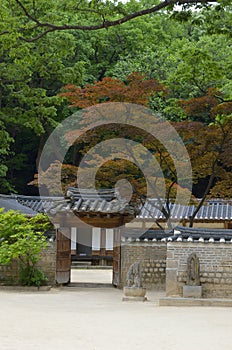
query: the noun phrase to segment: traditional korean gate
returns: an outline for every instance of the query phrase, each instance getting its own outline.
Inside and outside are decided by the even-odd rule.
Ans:
[[[114,232],[113,254],[113,285],[117,287],[120,287],[121,280],[120,275],[121,277],[121,233],[119,229],[115,229]]]
[[[56,272],[56,280],[58,284],[66,284],[70,282],[71,272],[71,248],[70,229],[66,228],[62,228],[62,232],[58,231],[56,236],[57,244],[57,249]],[[120,277],[121,273],[121,234],[120,230],[116,229],[114,230],[113,257],[113,279],[112,284],[117,287],[120,287],[120,283],[121,281]]]
[[[62,232],[58,231],[57,232],[56,238],[57,242],[57,250],[56,271],[56,282],[59,284],[66,284],[70,282],[71,270],[71,244],[70,229],[66,228],[62,228]]]

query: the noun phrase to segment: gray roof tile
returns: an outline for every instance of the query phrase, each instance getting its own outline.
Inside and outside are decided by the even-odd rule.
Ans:
[[[13,200],[15,205],[22,205],[22,207],[28,207],[34,212],[38,212],[61,211],[65,212],[72,210],[79,212],[104,213],[117,213],[135,212],[135,207],[130,205],[124,206],[123,200],[117,198],[114,190],[99,190],[97,198],[96,193],[92,190],[81,190],[81,192],[74,188],[70,188],[67,193],[67,197],[42,197],[17,195],[13,196],[5,196],[4,203],[7,205],[8,200]],[[196,216],[195,220],[202,221],[219,221],[232,220],[232,200],[228,201],[222,200],[210,200],[201,207]],[[164,220],[165,218],[160,209],[159,201],[155,199],[149,199],[137,214],[137,219]],[[195,209],[195,205],[184,206],[180,204],[170,203],[171,219],[175,221],[184,220],[188,220],[190,216],[192,216]],[[166,209],[166,205],[164,202],[164,206]]]
[[[29,216],[34,216],[38,213],[36,211],[18,202],[17,199],[11,196],[8,196],[0,195],[0,208],[4,208],[5,210],[5,212],[12,210],[19,211],[20,213],[25,214]]]

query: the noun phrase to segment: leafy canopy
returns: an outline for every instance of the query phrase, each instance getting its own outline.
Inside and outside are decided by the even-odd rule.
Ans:
[[[192,6],[210,6],[214,3],[222,7],[226,6],[229,2],[228,0],[179,0],[159,1],[155,0],[145,1],[143,0],[139,2],[132,0],[125,4],[119,1],[113,0],[83,0],[78,2],[71,0],[65,1],[65,3],[54,0],[47,1],[43,0],[30,2],[22,0],[9,1],[5,0],[4,4],[9,6],[19,13],[22,13],[24,17],[24,23],[15,25],[14,28],[18,31],[21,38],[26,41],[35,41],[51,32],[72,30],[79,31],[95,31],[100,29],[104,29],[123,24],[137,18],[148,15],[152,15],[163,10],[173,10],[175,5],[183,6],[186,9]],[[67,10],[70,15],[68,17]]]

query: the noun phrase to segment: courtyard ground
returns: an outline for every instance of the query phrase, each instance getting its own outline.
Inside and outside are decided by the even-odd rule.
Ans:
[[[111,284],[112,282],[112,276],[113,272],[112,269],[97,269],[91,268],[89,269],[71,269],[71,282],[78,283],[102,283]]]
[[[217,350],[232,350],[232,334],[231,330],[232,314],[232,308],[166,307],[158,307],[158,300],[161,293],[148,292],[148,302],[122,302],[122,291],[112,288],[100,289],[88,288],[90,289],[68,287],[64,289],[53,289],[49,292],[15,292],[0,291],[0,350],[102,350],[106,349],[115,350],[142,350],[146,349],[169,350],[200,350],[204,349]]]

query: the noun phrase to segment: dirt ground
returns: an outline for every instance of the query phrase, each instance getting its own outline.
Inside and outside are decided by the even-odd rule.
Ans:
[[[232,314],[232,308],[204,308],[194,307],[190,308],[162,307],[158,306],[159,293],[148,293],[149,302],[122,302],[122,291],[113,288],[99,289],[67,288],[65,289],[54,289],[49,292],[12,292],[0,291],[0,350],[102,350],[106,349],[119,350],[145,349],[170,350],[201,350],[205,349],[216,350],[232,350],[232,334],[231,330]]]
[[[111,284],[112,282],[112,277],[113,273],[112,269],[96,269],[98,270],[92,269],[71,269],[71,282],[88,283],[107,283]]]

